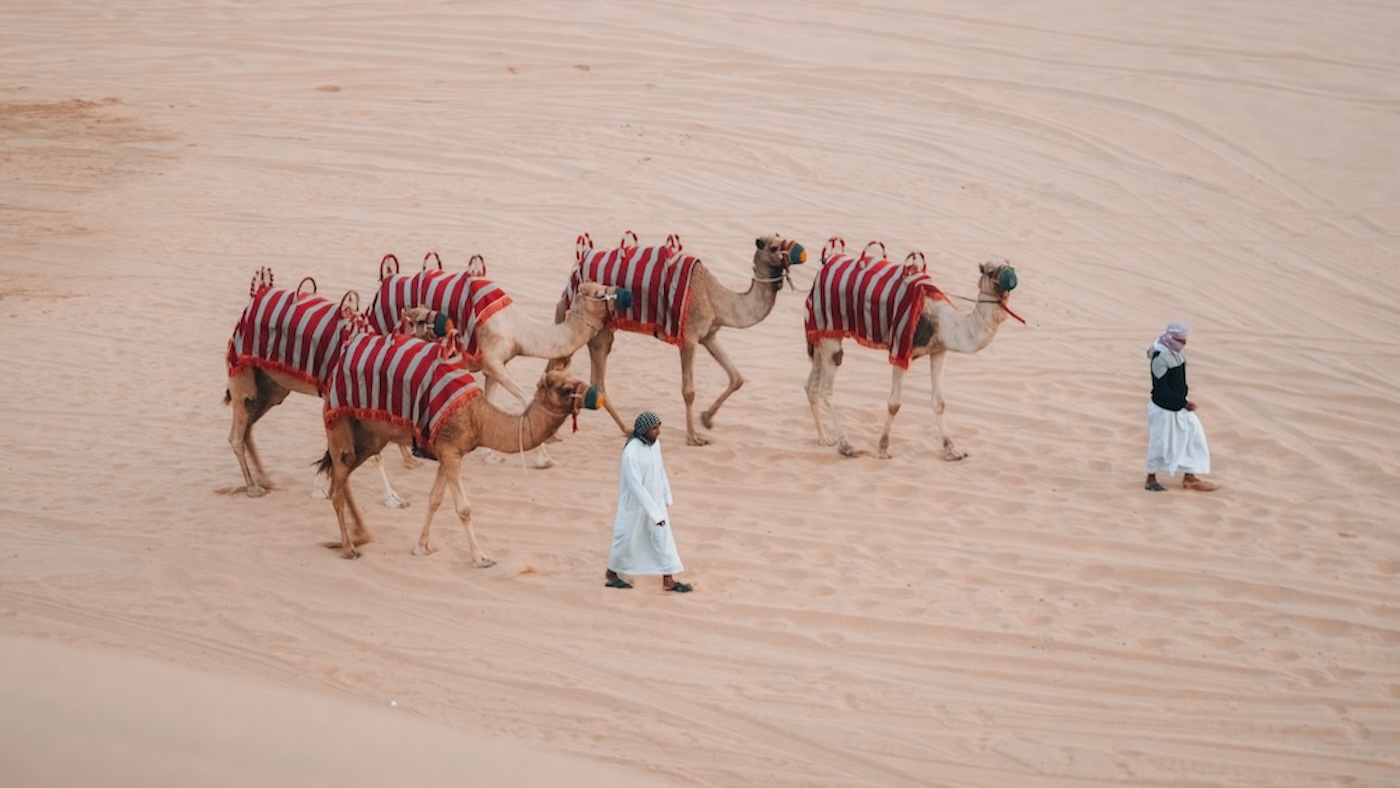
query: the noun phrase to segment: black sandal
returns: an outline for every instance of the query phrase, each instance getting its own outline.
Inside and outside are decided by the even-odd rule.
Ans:
[[[693,587],[689,584],[682,582],[676,582],[663,590],[681,593],[687,593],[692,591]]]
[[[620,577],[607,578],[605,585],[606,587],[622,589],[629,589],[633,587],[632,584]]]

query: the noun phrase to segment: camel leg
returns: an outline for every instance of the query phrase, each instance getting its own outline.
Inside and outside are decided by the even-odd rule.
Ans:
[[[623,421],[616,410],[611,397],[606,396],[605,382],[606,364],[614,339],[614,332],[610,329],[602,329],[588,343],[590,362],[590,383],[603,398],[603,403],[605,408],[624,435],[631,435],[632,428]]]
[[[882,434],[879,441],[877,456],[883,459],[890,459],[888,448],[893,422],[901,406],[903,381],[907,370],[896,365],[892,365],[892,381],[891,390],[887,404],[887,416]]]
[[[932,389],[932,402],[936,427],[943,450],[945,459],[951,461],[961,460],[969,455],[957,449],[947,431],[944,419],[945,402],[942,390],[943,371],[947,353],[943,351],[930,355],[930,369]]]
[[[823,446],[834,445],[835,441],[827,435],[824,420],[822,416],[821,383],[825,365],[825,355],[820,346],[813,346],[811,350],[811,367],[805,388],[818,437],[818,444]]]
[[[423,464],[422,460],[413,456],[408,446],[400,445],[399,447],[403,463],[405,468],[412,469],[419,467]]]
[[[701,446],[709,444],[707,439],[701,438],[695,428],[693,414],[693,404],[695,396],[693,374],[693,369],[696,345],[688,342],[680,346],[680,357],[682,376],[682,394],[685,406],[686,420],[686,436],[687,444],[693,446]]]
[[[727,398],[742,387],[745,381],[717,340],[717,335],[713,334],[700,341],[710,354],[720,365],[725,371],[728,377],[728,386],[717,398],[709,409],[701,413],[701,422],[708,429],[712,428],[714,416]]]
[[[264,375],[259,375],[255,369],[249,368],[229,378],[226,393],[226,400],[231,407],[232,419],[229,442],[234,452],[245,480],[246,494],[250,497],[263,497],[270,486],[251,436],[252,427],[266,412],[284,400],[290,391]]]
[[[331,462],[329,470],[330,480],[330,498],[337,518],[341,540],[339,545],[343,558],[354,559],[361,557],[356,545],[370,541],[372,537],[367,529],[349,486],[349,477],[357,463],[354,448],[353,429],[348,418],[327,429],[328,452]],[[354,522],[354,538],[347,523],[346,508]]]
[[[430,544],[430,529],[434,515],[441,504],[448,479],[448,465],[440,455],[438,471],[428,498],[425,520],[418,542],[413,551],[414,555],[429,555],[437,549]]]
[[[812,402],[813,414],[817,424],[819,445],[837,445],[843,454],[854,456],[855,452],[848,443],[833,401],[834,379],[843,357],[839,342],[822,339],[813,350],[813,369],[809,376],[809,398]],[[828,433],[824,428],[823,410],[829,418],[833,430]]]
[[[471,508],[460,478],[461,464],[461,455],[446,453],[439,458],[439,471],[430,496],[429,511],[414,554],[432,553],[436,549],[430,546],[429,533],[433,515],[442,502],[445,489],[450,487],[456,511],[467,532],[469,548],[474,566],[481,568],[493,566],[497,562],[485,555],[477,540],[471,521]]]
[[[391,484],[382,457],[382,453],[373,456],[370,461],[374,464],[379,473],[382,487],[384,505],[389,508],[403,509],[409,507],[409,502],[400,497]]]

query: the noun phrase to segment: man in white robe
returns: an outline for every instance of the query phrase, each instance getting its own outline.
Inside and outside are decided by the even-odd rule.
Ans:
[[[1166,490],[1155,477],[1159,471],[1173,477],[1178,471],[1184,472],[1182,488],[1200,491],[1216,490],[1218,485],[1197,475],[1210,472],[1210,454],[1203,427],[1195,412],[1196,404],[1188,399],[1184,351],[1189,330],[1184,322],[1172,321],[1148,350],[1152,380],[1151,398],[1147,406],[1149,437],[1147,452],[1145,490],[1157,492]]]
[[[618,500],[605,586],[623,589],[633,586],[620,575],[662,575],[662,590],[686,593],[692,591],[692,585],[674,580],[674,575],[684,569],[677,550],[667,508],[673,501],[659,443],[661,420],[655,413],[646,410],[636,418],[633,431],[622,451]]]

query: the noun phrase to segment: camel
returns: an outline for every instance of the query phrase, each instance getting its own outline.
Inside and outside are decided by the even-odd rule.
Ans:
[[[943,371],[948,352],[975,353],[988,346],[1007,315],[1025,322],[1008,308],[1007,301],[1017,282],[1014,270],[1004,259],[981,263],[976,306],[969,312],[958,311],[927,276],[921,253],[911,253],[903,267],[886,259],[870,256],[871,245],[859,259],[844,255],[844,242],[834,237],[823,252],[823,267],[807,299],[807,350],[813,364],[805,387],[821,445],[836,445],[843,456],[861,456],[848,442],[831,401],[834,379],[843,357],[842,339],[849,336],[864,345],[889,349],[893,375],[887,415],[878,446],[878,456],[888,460],[890,432],[901,403],[903,379],[912,359],[929,357],[935,422],[945,460],[956,461],[969,455],[956,447],[944,424]],[[833,431],[828,433],[821,410],[830,414]]]
[[[486,394],[490,398],[497,386],[505,388],[523,405],[528,403],[526,391],[506,372],[506,364],[518,356],[547,359],[568,358],[602,329],[616,308],[630,305],[631,294],[624,288],[587,282],[581,287],[578,308],[569,310],[563,321],[548,323],[535,319],[517,306],[503,289],[485,277],[486,265],[481,255],[473,255],[463,273],[445,274],[435,253],[429,251],[420,274],[410,275],[398,274],[398,260],[393,254],[385,255],[380,264],[380,285],[368,313],[372,325],[384,333],[402,308],[422,306],[441,311],[453,320],[461,335],[469,371],[484,373]],[[529,453],[531,466],[541,470],[555,465],[543,447]],[[428,267],[428,258],[437,258],[438,269]]]
[[[466,361],[471,371],[484,373],[488,397],[497,385],[506,389],[523,404],[529,402],[526,392],[506,371],[506,364],[518,356],[546,359],[567,358],[598,333],[620,304],[624,309],[632,297],[623,287],[584,283],[578,309],[570,310],[562,321],[547,324],[523,312],[501,288],[485,277],[485,265],[480,255],[473,255],[465,272],[450,275],[439,269],[430,269],[425,258],[423,273],[411,276],[397,274],[397,258],[387,254],[381,262],[381,283],[368,312],[371,325],[383,333],[389,333],[401,309],[420,306],[439,311],[453,320],[464,340]],[[395,267],[391,273],[386,267],[391,261]]]
[[[253,424],[293,392],[319,397],[328,374],[338,360],[345,337],[367,328],[358,310],[358,295],[350,290],[339,305],[315,295],[315,281],[305,277],[294,292],[275,288],[271,269],[263,266],[254,277],[250,289],[250,300],[229,342],[227,354],[228,379],[223,403],[233,405],[229,442],[241,467],[248,497],[263,497],[271,487],[252,438]],[[406,310],[403,316],[405,329],[419,336],[431,336],[435,325],[440,332],[445,325],[431,309]],[[381,477],[385,507],[402,508],[408,505],[393,488],[379,457],[373,459]],[[420,464],[405,453],[405,461]],[[302,292],[309,282],[311,292]]]
[[[422,556],[436,550],[430,542],[430,528],[447,488],[451,489],[457,515],[466,529],[473,565],[484,568],[496,563],[483,552],[473,530],[470,504],[461,482],[461,458],[478,446],[503,452],[527,451],[543,443],[572,415],[576,419],[581,408],[596,409],[598,393],[560,368],[547,369],[537,385],[534,397],[521,414],[510,414],[489,402],[460,357],[446,357],[441,344],[408,337],[361,335],[351,340],[328,386],[325,413],[328,448],[318,467],[330,476],[330,495],[341,532],[338,546],[344,559],[359,558],[358,547],[372,540],[348,483],[350,474],[367,459],[376,456],[390,441],[437,458],[439,467],[429,498],[424,524],[413,554]]]
[[[697,346],[703,346],[728,374],[728,385],[711,406],[699,415],[704,428],[711,429],[718,409],[745,381],[716,339],[722,327],[748,328],[760,322],[771,312],[791,266],[805,262],[806,252],[802,245],[774,234],[756,238],[750,287],[743,293],[727,290],[699,259],[683,253],[679,239],[673,234],[662,247],[638,248],[635,234],[628,232],[618,250],[594,251],[588,235],[579,236],[574,272],[556,308],[556,322],[562,321],[583,281],[590,280],[624,286],[632,291],[632,304],[610,318],[607,325],[588,341],[591,384],[602,393],[607,410],[623,434],[630,433],[632,427],[621,418],[605,394],[606,365],[617,329],[650,334],[679,347],[682,377],[681,390],[686,409],[686,444],[701,447],[710,442],[696,431],[693,407],[695,395],[693,368]]]

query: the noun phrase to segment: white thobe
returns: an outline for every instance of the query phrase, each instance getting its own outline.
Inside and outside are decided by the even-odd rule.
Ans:
[[[1206,474],[1210,472],[1210,453],[1202,424],[1194,412],[1184,409],[1177,411],[1166,410],[1149,401],[1147,407],[1149,434],[1146,468],[1148,474],[1163,472],[1173,477],[1178,471],[1193,474]]]
[[[684,570],[676,547],[667,507],[672,504],[672,495],[662,458],[659,440],[650,445],[639,439],[630,439],[622,452],[618,498],[608,568],[617,574],[638,575],[674,574]],[[664,521],[666,526],[657,526]]]

